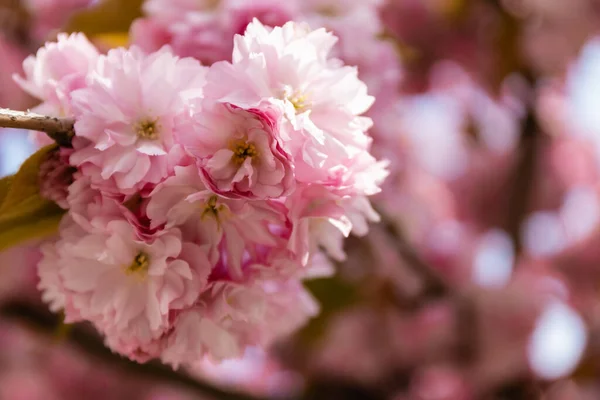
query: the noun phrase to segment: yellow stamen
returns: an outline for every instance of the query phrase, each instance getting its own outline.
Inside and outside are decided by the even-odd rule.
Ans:
[[[158,138],[159,134],[160,126],[157,119],[152,120],[150,119],[143,119],[139,121],[134,125],[134,130],[139,138],[145,139],[154,140]]]
[[[143,252],[139,252],[134,258],[131,264],[127,267],[125,271],[127,275],[136,274],[145,275],[150,267],[150,259],[147,253]]]
[[[287,99],[293,106],[296,111],[300,113],[310,108],[311,104],[309,100],[307,95],[303,92],[299,90],[294,90],[288,86],[286,86],[283,91],[283,98]]]
[[[222,204],[218,204],[218,198],[215,194],[209,198],[205,204],[201,214],[201,218],[203,219],[208,216],[214,218],[218,220],[220,215],[224,210],[225,206]]]
[[[258,155],[258,151],[253,143],[249,142],[237,141],[231,148],[234,154],[232,156],[232,160],[235,164],[239,165],[243,164],[247,157],[254,158]]]

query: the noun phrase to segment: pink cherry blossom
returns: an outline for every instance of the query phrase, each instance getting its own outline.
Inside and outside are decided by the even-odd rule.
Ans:
[[[269,247],[274,248],[283,247],[284,238],[272,230],[276,226],[283,226],[286,220],[282,208],[273,203],[253,202],[229,199],[219,196],[205,187],[195,166],[175,168],[175,175],[158,186],[152,194],[147,209],[147,214],[151,221],[151,227],[179,227],[186,236],[200,244],[209,246],[212,260],[218,260],[222,251],[225,255],[223,259],[228,275],[235,279],[240,279],[243,275],[242,266],[248,263],[247,257],[257,251],[257,247]]]
[[[256,0],[251,2],[240,0],[224,0],[220,1],[206,0],[197,1],[181,0],[174,1],[162,0],[149,0],[144,3],[145,18],[135,21],[131,31],[133,42],[148,51],[154,51],[164,44],[171,45],[175,54],[185,57],[193,57],[209,65],[217,61],[231,60],[233,45],[232,39],[235,34],[242,34],[253,18],[257,18],[264,23],[272,26],[281,25],[294,18],[297,13],[296,1],[283,2],[275,0]]]
[[[126,220],[112,220],[104,231],[96,230],[88,233],[76,225],[64,227],[60,239],[56,244],[56,255],[46,250],[46,257],[42,262],[46,270],[57,269],[65,298],[65,313],[68,321],[83,319],[91,321],[102,331],[109,335],[113,341],[120,344],[122,352],[134,357],[139,349],[149,346],[169,328],[169,312],[189,306],[195,302],[211,271],[211,265],[201,248],[191,243],[182,243],[180,231],[168,230],[149,244],[137,238],[131,225]],[[51,266],[53,259],[58,265]]]
[[[69,35],[63,33],[58,35],[56,42],[49,42],[38,50],[36,55],[27,57],[23,63],[25,78],[15,75],[13,79],[27,92],[44,102],[33,110],[46,115],[57,116],[72,116],[71,96],[72,91],[85,86],[85,80],[87,75],[94,67],[99,55],[98,50],[88,40],[84,34],[76,33]]]
[[[116,49],[100,57],[94,71],[89,75],[87,87],[72,93],[74,110],[77,119],[75,127],[79,140],[74,141],[75,152],[71,155],[70,162],[79,168],[83,174],[91,177],[93,185],[104,191],[128,194],[132,194],[150,184],[156,184],[166,177],[183,156],[174,138],[174,117],[186,109],[186,93],[199,91],[203,83],[205,71],[196,60],[176,58],[167,48],[147,56],[135,47],[130,50]]]
[[[276,0],[260,0],[249,2],[242,0],[227,0],[223,2],[221,13],[227,16],[227,20],[228,30],[233,34],[244,34],[248,24],[255,18],[264,24],[270,26],[279,26],[284,24],[289,21],[294,20],[298,17],[299,11],[298,3],[296,0],[283,2]]]
[[[40,247],[44,258],[38,264],[38,275],[40,280],[37,287],[42,293],[42,300],[49,305],[50,310],[54,312],[58,312],[65,308],[65,296],[61,281],[59,274],[59,256],[57,251],[57,247],[55,243],[46,243]]]
[[[301,286],[294,283],[267,282],[252,285],[223,282],[217,283],[202,298],[200,306],[180,314],[175,324],[175,328],[163,353],[163,361],[177,366],[182,363],[190,364],[203,359],[205,355],[214,360],[240,357],[248,346],[268,347],[273,341],[295,330],[318,312],[318,307],[312,298]]]
[[[267,106],[261,108],[245,110],[225,104],[208,104],[177,127],[179,132],[186,132],[178,138],[184,146],[198,161],[198,165],[208,187],[216,193],[225,196],[235,198],[244,197],[262,199],[283,197],[292,190],[295,183],[290,156],[281,148],[279,131],[282,115],[276,108]]]
[[[344,238],[349,236],[351,232],[361,237],[368,233],[368,222],[379,222],[379,216],[373,209],[368,199],[361,197],[352,198],[348,197],[344,198],[336,195],[319,186],[307,186],[303,185],[291,196],[287,200],[289,211],[289,217],[293,224],[293,228],[287,248],[292,251],[299,257],[303,264],[307,263],[311,254],[315,254],[319,247],[323,248],[329,256],[338,261],[345,260],[343,245]]]
[[[248,27],[244,36],[236,36],[232,63],[223,62],[214,64],[207,77],[206,97],[247,109],[257,107],[267,97],[283,108],[286,118],[281,135],[284,150],[292,155],[296,168],[296,179],[301,182],[331,182],[336,174],[335,169],[341,163],[355,157],[368,148],[371,139],[365,134],[371,125],[371,119],[359,116],[373,104],[373,98],[367,95],[366,85],[357,78],[356,68],[341,66],[339,60],[326,58],[336,40],[334,36],[323,29],[312,31],[307,25],[291,23],[270,29],[255,20]]]
[[[251,347],[266,348],[297,330],[320,311],[318,305],[301,281],[333,274],[333,261],[345,260],[344,239],[352,233],[364,237],[370,223],[380,219],[367,197],[379,193],[389,165],[370,154],[372,120],[364,115],[374,101],[356,69],[333,57],[336,37],[324,29],[313,30],[305,23],[285,22],[303,9],[298,2],[283,3],[272,0],[207,2],[148,0],[143,7],[148,17],[133,24],[132,35],[150,34],[138,41],[143,47],[115,48],[102,55],[81,35],[62,36],[26,62],[26,78],[17,78],[24,88],[42,100],[50,115],[67,115],[75,120],[73,140],[41,165],[40,194],[66,209],[58,237],[43,245],[38,274],[42,298],[56,313],[62,309],[68,323],[89,321],[98,329],[109,349],[142,363],[156,357],[176,367],[240,357]],[[188,52],[202,60],[230,60],[203,67],[198,59],[180,57]],[[265,22],[284,26],[270,28],[253,18],[258,16]]]

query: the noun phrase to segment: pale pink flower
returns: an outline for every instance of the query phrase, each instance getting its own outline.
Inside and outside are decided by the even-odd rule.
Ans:
[[[75,150],[70,159],[71,164],[79,167],[82,173],[91,177],[93,185],[104,191],[131,194],[143,189],[146,185],[159,183],[184,156],[174,139],[174,117],[186,109],[186,100],[191,93],[201,93],[205,70],[198,62],[192,59],[178,59],[166,48],[150,55],[145,55],[137,47],[129,50],[119,49],[112,50],[105,56],[101,56],[95,69],[88,78],[88,86],[72,94],[76,122],[75,127],[78,138],[73,143]]]
[[[221,60],[229,60],[231,56],[232,46],[231,40],[232,34],[223,28],[224,21],[222,21],[219,14],[212,12],[206,12],[202,13],[191,13],[183,14],[181,19],[167,26],[167,30],[171,36],[170,44],[176,54],[186,57],[193,57],[208,65]]]
[[[208,11],[214,9],[218,2],[214,0],[146,0],[143,5],[143,9],[146,14],[154,16],[162,21],[169,22],[175,21],[185,14],[203,10]]]
[[[168,32],[167,28],[159,23],[155,19],[147,18],[139,18],[134,20],[130,28],[129,34],[131,43],[148,53],[155,51],[170,43],[172,39],[172,35]]]
[[[182,364],[196,364],[209,354],[213,358],[218,360],[241,357],[242,351],[234,335],[218,324],[212,319],[205,307],[196,307],[181,313],[174,324],[174,330],[167,340],[165,348],[161,355],[162,361],[177,368]]]
[[[88,40],[84,34],[80,33],[66,34],[62,33],[57,36],[57,42],[49,42],[38,50],[36,55],[27,57],[23,63],[25,78],[15,75],[13,79],[27,92],[44,102],[32,110],[42,114],[59,117],[72,115],[71,102],[71,94],[73,90],[84,87],[87,74],[93,69],[99,56],[98,50]]]
[[[214,362],[206,357],[197,368],[193,368],[192,373],[197,374],[202,378],[220,385],[262,397],[280,397],[293,396],[302,390],[303,379],[299,373],[287,368],[277,355],[258,347],[248,347],[241,358]]]
[[[42,259],[38,262],[37,269],[39,280],[37,287],[42,293],[42,300],[49,305],[50,310],[57,313],[66,307],[67,301],[66,292],[60,275],[60,271],[62,267],[62,257],[59,250],[70,241],[74,241],[86,234],[85,232],[73,219],[69,214],[62,219],[60,226],[60,236],[56,239],[50,242],[43,243],[40,247],[42,254]],[[76,321],[81,318],[73,316],[72,320]]]
[[[302,21],[306,21],[313,27],[323,27],[334,32],[340,39],[338,44],[334,49],[335,55],[349,64],[358,66],[362,79],[376,71],[384,73],[397,73],[399,65],[397,58],[393,58],[394,63],[381,65],[381,57],[390,51],[394,51],[390,42],[379,39],[379,35],[384,29],[379,14],[379,6],[383,2],[379,0],[306,0],[299,3],[302,10]],[[369,84],[369,91],[372,92],[373,88]],[[379,76],[380,80],[385,77]]]
[[[311,31],[307,25],[290,22],[281,27],[269,29],[255,19],[248,27],[244,36],[236,36],[232,63],[222,62],[214,64],[208,74],[205,92],[206,97],[216,101],[225,102],[247,109],[258,107],[266,98],[283,108],[286,117],[281,132],[283,149],[292,155],[296,169],[296,179],[301,182],[312,183],[331,182],[338,173],[334,170],[341,164],[367,150],[371,141],[365,132],[371,127],[371,119],[361,116],[372,104],[373,98],[367,94],[366,85],[358,79],[356,68],[341,65],[340,60],[328,59],[328,55],[337,38],[323,29]]]
[[[226,104],[206,104],[199,113],[195,113],[178,126],[178,131],[182,133],[179,138],[185,149],[196,158],[207,186],[216,193],[233,198],[255,198],[262,199],[283,197],[293,189],[294,179],[290,157],[282,148],[279,142],[279,132],[282,115],[278,109],[269,106],[246,110]]]
[[[344,238],[352,232],[359,236],[365,235],[368,231],[367,221],[374,222],[379,221],[379,216],[372,208],[369,201],[364,197],[348,197],[344,198],[336,195],[319,186],[300,186],[296,192],[285,201],[289,211],[289,217],[293,224],[293,229],[289,240],[288,249],[298,256],[303,265],[307,265],[310,255],[316,253],[319,247],[323,248],[329,256],[338,261],[344,261],[346,256],[343,247]]]
[[[313,298],[296,281],[284,282],[267,282],[249,283],[242,284],[230,282],[216,282],[211,290],[203,295],[200,306],[180,314],[162,356],[163,361],[174,365],[198,363],[205,355],[214,360],[240,357],[246,348],[253,346],[267,347],[275,341],[289,334],[297,329],[318,312],[318,307]]]
[[[268,26],[277,26],[284,25],[287,21],[295,20],[299,12],[298,1],[295,0],[282,2],[278,0],[257,0],[250,2],[243,0],[225,0],[222,6],[222,12],[227,19],[227,26],[229,31],[233,34],[243,34],[247,26],[255,18]]]
[[[133,227],[126,220],[114,220],[107,224],[106,229],[87,232],[75,225],[62,232],[61,240],[57,244],[57,267],[66,299],[65,313],[68,321],[83,319],[91,321],[103,332],[112,337],[109,341],[121,344],[120,349],[126,349],[131,357],[136,357],[136,349],[150,345],[169,328],[169,313],[192,305],[205,285],[212,267],[202,249],[198,246],[181,240],[181,233],[175,229],[165,231],[150,244],[137,238]],[[80,230],[72,233],[71,229]]]
[[[169,44],[176,55],[184,57],[193,57],[208,65],[221,60],[230,59],[232,47],[231,41],[233,34],[226,30],[226,23],[220,10],[220,2],[211,0],[177,0],[173,1],[165,0],[149,0],[144,3],[143,9],[147,17],[135,22],[131,31],[133,43],[142,45],[146,51],[155,51],[163,44]]]
[[[286,247],[282,236],[271,230],[276,226],[282,227],[286,221],[283,208],[272,202],[251,202],[224,198],[214,193],[205,187],[195,166],[175,167],[175,175],[158,186],[152,194],[147,209],[147,214],[150,219],[152,228],[163,226],[167,228],[179,227],[186,237],[202,245],[207,244],[211,250],[211,260],[217,261],[222,250],[227,256],[220,261],[225,262],[228,275],[235,279],[241,279],[244,274],[242,268],[250,255],[256,251],[256,247],[270,247],[275,248]]]
[[[108,196],[96,189],[91,188],[91,181],[89,177],[83,176],[79,173],[75,173],[75,182],[68,187],[68,195],[66,201],[68,205],[69,215],[75,222],[88,231],[105,229],[106,225],[113,220],[118,219],[126,219],[135,229],[136,236],[141,240],[152,240],[156,231],[150,229],[145,220],[145,215],[143,209],[144,202],[143,198],[136,196],[127,197],[117,196]]]
[[[44,243],[40,249],[43,255],[42,259],[38,264],[38,270],[39,282],[37,287],[42,293],[42,300],[49,305],[49,309],[53,312],[58,312],[64,308],[65,304],[65,297],[59,274],[59,270],[60,266],[56,243]]]
[[[242,0],[192,0],[149,0],[144,3],[144,10],[146,17],[135,22],[131,32],[134,43],[149,51],[157,50],[162,44],[169,44],[177,55],[196,58],[209,65],[217,61],[231,60],[233,46],[232,39],[235,34],[242,34],[253,18],[257,18],[267,25],[281,25],[297,16],[297,6],[295,1],[261,0],[246,1]]]

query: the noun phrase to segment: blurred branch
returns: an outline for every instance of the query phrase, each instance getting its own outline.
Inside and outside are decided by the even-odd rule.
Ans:
[[[527,215],[529,203],[534,185],[536,158],[537,160],[538,134],[539,130],[534,110],[529,106],[527,110],[527,114],[522,123],[522,129],[518,152],[520,157],[515,169],[510,195],[508,214],[506,222],[506,229],[512,239],[516,254],[521,253],[523,246],[523,239],[521,233],[522,225]]]
[[[0,127],[32,130],[44,132],[52,139],[61,146],[70,147],[72,138],[74,135],[74,120],[69,118],[59,118],[41,115],[29,112],[16,111],[8,109],[0,108]]]
[[[408,267],[419,277],[423,280],[424,289],[421,295],[424,298],[439,298],[450,294],[452,290],[448,282],[439,273],[434,267],[425,262],[417,252],[413,245],[407,239],[404,234],[396,225],[390,217],[385,214],[379,207],[376,211],[380,214],[383,226],[388,234],[395,240],[396,248],[401,257]]]
[[[513,242],[516,254],[521,254],[523,243],[521,232],[521,227],[527,215],[532,190],[534,189],[535,169],[537,154],[539,130],[535,107],[535,98],[534,93],[536,82],[536,76],[523,55],[523,51],[521,47],[524,21],[511,14],[505,9],[500,0],[488,0],[498,13],[502,22],[498,45],[499,61],[499,81],[503,81],[511,74],[519,74],[525,81],[528,87],[526,92],[521,100],[525,103],[526,114],[521,123],[521,135],[518,149],[519,157],[514,173],[509,195],[509,205],[505,228],[511,237]]]
[[[86,354],[113,367],[149,380],[158,381],[180,387],[196,393],[203,399],[210,398],[229,400],[257,400],[257,398],[245,394],[226,391],[200,381],[184,373],[174,371],[169,367],[156,363],[138,364],[111,352],[104,344],[101,338],[82,325],[73,325],[71,330],[65,337],[65,341],[82,351]],[[60,318],[46,310],[26,302],[13,301],[3,304],[0,308],[0,317],[24,324],[30,328],[48,335],[54,335],[61,323]]]

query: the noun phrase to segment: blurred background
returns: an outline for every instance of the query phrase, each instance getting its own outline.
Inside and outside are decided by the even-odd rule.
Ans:
[[[111,354],[88,326],[65,327],[42,303],[37,288],[38,242],[0,253],[0,400],[77,399],[233,399],[242,398],[442,400],[506,399],[600,400],[600,7],[600,1],[590,0],[123,0],[0,0],[0,107],[27,111],[37,103],[13,83],[12,74],[22,74],[22,60],[61,31],[82,31],[102,49],[131,43],[151,52],[168,43],[178,55],[196,57],[206,64],[230,58],[233,38],[255,17],[272,26],[295,20],[331,30],[339,37],[335,55],[359,69],[359,75],[377,100],[367,115],[373,119],[373,153],[390,161],[391,174],[374,203],[383,220],[366,235],[346,240],[347,260],[336,263],[337,275],[305,283],[322,305],[321,313],[302,329],[270,349],[248,349],[244,358],[217,365],[207,360],[191,370],[175,372],[153,363],[142,367]],[[0,128],[0,176],[12,174],[39,145],[38,135],[22,131]]]

